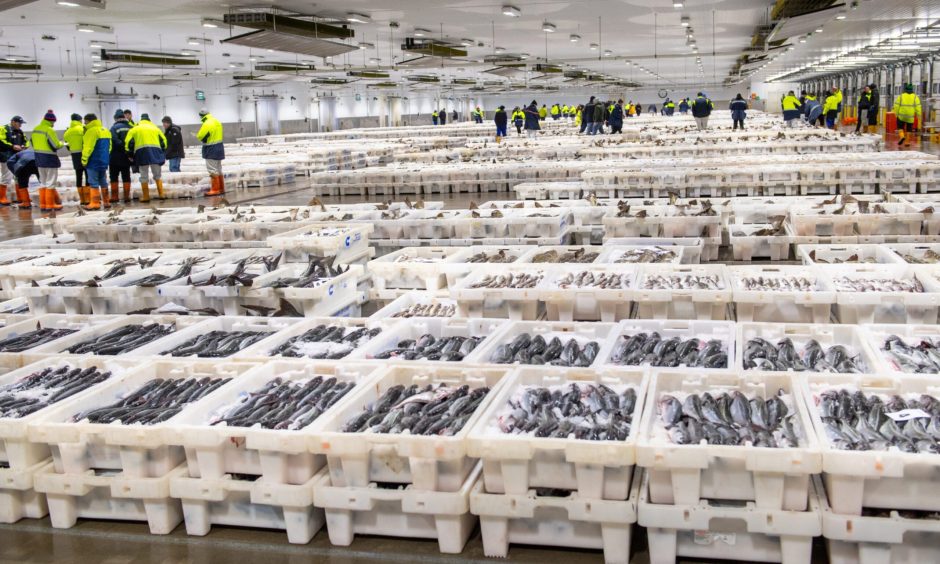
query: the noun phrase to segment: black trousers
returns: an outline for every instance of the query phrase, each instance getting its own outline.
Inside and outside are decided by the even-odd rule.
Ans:
[[[74,171],[75,171],[76,181],[76,187],[84,187],[87,183],[87,177],[84,166],[82,164],[82,153],[71,153],[71,157]]]
[[[29,180],[31,176],[35,176],[39,179],[39,174],[37,166],[34,163],[26,166],[21,167],[20,170],[15,173],[17,184],[19,188],[28,188],[29,184]]]
[[[121,166],[123,165],[109,164],[109,178],[110,182],[118,182],[119,176],[122,182],[131,183],[131,165]]]
[[[740,129],[744,130],[744,120],[739,120],[735,119],[734,121],[733,119],[733,130],[737,130],[740,125]]]

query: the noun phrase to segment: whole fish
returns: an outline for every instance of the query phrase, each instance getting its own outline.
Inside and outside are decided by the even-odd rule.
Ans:
[[[448,361],[452,362],[461,361],[474,350],[484,337],[478,336],[457,336],[436,338],[428,333],[417,338],[400,341],[395,347],[376,354],[373,358],[381,360],[391,359],[412,360]]]
[[[573,250],[561,252],[551,250],[536,254],[532,259],[532,263],[591,263],[599,257],[599,252],[590,252],[583,248],[579,248]]]
[[[14,382],[0,387],[0,419],[7,418],[15,419],[24,417],[88,389],[97,384],[105,381],[111,377],[111,373],[94,366],[83,369],[67,363],[57,367],[49,367],[21,378]]]
[[[229,382],[231,378],[204,378],[166,379],[154,379],[114,403],[77,413],[70,418],[74,422],[87,421],[91,423],[110,424],[117,422],[126,425],[134,424],[151,425],[165,421],[179,413],[187,405],[200,399]]]
[[[65,329],[39,328],[37,324],[37,329],[33,331],[16,335],[0,340],[0,352],[5,352],[14,353],[23,351],[34,348],[78,331],[75,329]]]
[[[744,347],[743,362],[745,370],[780,371],[804,371],[828,373],[867,373],[869,369],[861,354],[852,351],[844,345],[838,344],[825,348],[815,339],[809,339],[798,349],[790,338],[784,338],[774,344],[760,337],[756,337],[748,340]]]
[[[851,278],[843,276],[832,279],[837,291],[846,292],[893,292],[924,293],[925,289],[919,279],[915,278],[911,280],[903,280],[883,278]]]
[[[456,305],[452,304],[443,304],[437,301],[433,301],[429,303],[420,303],[409,306],[391,316],[392,318],[435,317],[440,317],[445,318],[454,316],[456,312]]]
[[[940,454],[940,401],[931,395],[912,393],[901,395],[878,394],[843,388],[831,388],[813,395],[813,405],[818,411],[827,438],[837,449],[862,451],[896,449],[902,452]]]
[[[506,249],[501,249],[494,253],[479,252],[467,259],[466,263],[507,263],[514,262],[518,257],[518,255],[512,254]]]
[[[170,324],[166,325],[156,324],[129,324],[113,330],[98,337],[87,340],[67,348],[66,351],[73,354],[118,355],[126,353],[175,332],[175,327]]]
[[[359,413],[348,419],[342,428],[342,432],[366,432],[390,434],[433,435],[453,436],[461,431],[490,391],[488,387],[471,388],[467,385],[451,386],[442,383],[437,386],[430,384],[423,387],[396,385],[385,390],[374,402]]]
[[[469,288],[474,289],[484,288],[495,289],[529,289],[533,288],[541,281],[544,275],[541,271],[534,273],[510,273],[503,275],[486,275],[477,282],[470,285]]]
[[[940,374],[940,340],[927,337],[916,338],[913,345],[908,343],[897,335],[891,335],[886,340],[880,351],[887,361],[900,372],[920,374]]]
[[[564,342],[557,336],[550,336],[549,341],[542,335],[537,335],[533,337],[526,333],[522,333],[514,338],[512,342],[499,345],[489,359],[491,363],[504,364],[547,365],[565,367],[589,367],[594,363],[600,348],[596,341],[588,341],[582,346],[579,340],[574,338],[569,338]]]
[[[717,276],[709,275],[651,275],[644,278],[642,288],[652,290],[688,290],[692,289],[701,290],[720,290],[724,289],[724,285]]]
[[[361,327],[346,327],[339,325],[321,324],[298,335],[292,337],[270,351],[269,356],[280,356],[296,358],[328,359],[335,360],[346,357],[349,353],[366,343],[381,332],[380,328],[368,329]]]
[[[696,338],[682,339],[676,336],[665,340],[658,332],[642,333],[620,336],[615,344],[609,360],[613,364],[634,366],[647,365],[658,367],[672,367],[685,366],[691,368],[710,368],[715,369],[728,367],[728,352],[726,344],[720,340],[714,339],[706,341]]]
[[[273,288],[285,288],[289,287],[302,288],[312,288],[326,282],[330,279],[348,271],[349,267],[344,270],[340,267],[334,267],[333,264],[335,257],[325,258],[313,256],[309,259],[307,268],[298,276],[292,277],[281,277],[265,285],[264,287]]]
[[[634,264],[645,263],[668,263],[675,262],[678,256],[675,251],[660,247],[645,247],[637,249],[630,249],[621,254],[619,258],[614,261],[614,263],[629,263]]]
[[[582,271],[575,273],[568,273],[555,281],[554,285],[561,289],[582,288],[615,289],[627,289],[630,285],[629,275],[617,273],[610,273],[599,271]]]
[[[202,358],[221,358],[230,356],[271,335],[271,333],[258,331],[233,331],[215,330],[195,337],[177,346],[165,351],[159,354],[179,357],[196,356]]]
[[[280,378],[275,378],[263,386],[243,395],[237,403],[225,410],[218,416],[210,420],[210,425],[225,425],[231,427],[255,427],[283,430],[298,430],[308,426],[333,405],[347,394],[356,385],[351,382],[340,382],[334,377],[318,375],[303,381],[285,381]]]
[[[807,292],[812,292],[817,290],[817,286],[815,281],[806,277],[792,276],[745,276],[740,279],[740,284],[745,290],[752,291],[777,291],[782,292],[786,291]]]

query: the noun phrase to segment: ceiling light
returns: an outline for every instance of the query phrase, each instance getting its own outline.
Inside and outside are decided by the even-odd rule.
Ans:
[[[371,49],[375,47],[375,45],[371,43],[364,42],[359,44],[358,46],[360,50],[362,50]]]
[[[820,27],[815,30],[816,33],[821,33],[823,32],[823,28]]]
[[[473,39],[465,38],[461,40],[461,45],[466,46],[472,46],[476,43]]]
[[[370,64],[378,64],[382,61],[378,58],[370,58],[369,61]]]
[[[577,43],[581,38],[579,35],[575,34],[571,34],[569,38],[570,42],[575,43]]]
[[[806,37],[802,37],[799,39],[799,43],[806,43],[807,40]]]
[[[83,7],[92,8],[105,9],[106,5],[105,0],[57,0],[56,4],[66,7]]]
[[[551,33],[556,31],[556,27],[554,24],[547,22],[543,22],[542,27],[543,31]]]
[[[678,0],[674,1],[673,2],[673,7],[677,9],[682,8],[683,8],[684,5],[682,1],[676,1]]]
[[[353,12],[349,12],[346,16],[347,21],[354,23],[371,23],[371,17],[365,14]]]
[[[590,49],[592,50],[596,50],[600,47],[597,46],[599,45],[595,43],[591,43],[590,45]]]
[[[494,49],[494,52],[498,54],[506,53],[505,52],[505,48],[496,46]]]
[[[845,20],[847,16],[845,12],[840,12],[836,17],[837,20]]]
[[[530,54],[526,53],[522,53],[520,56],[521,59],[525,60],[529,58],[530,56]]]
[[[502,14],[506,16],[513,17],[517,17],[521,16],[521,10],[515,6],[509,5],[503,5],[502,8]]]
[[[101,58],[100,54],[93,54],[92,53],[91,58],[95,60],[99,60]],[[7,60],[11,60],[13,59],[9,59]]]
[[[187,44],[195,46],[206,45],[210,45],[214,42],[210,39],[195,37],[189,37],[187,40]]]
[[[417,37],[424,37],[431,32],[430,30],[422,28],[415,28],[413,34]]]
[[[610,50],[605,50],[603,53],[604,56],[612,56],[613,54],[614,53]]]
[[[680,22],[683,27],[689,27],[690,25],[690,18],[687,16],[682,16]]]
[[[105,25],[89,24],[80,23],[76,25],[77,31],[87,33],[113,33],[113,28]]]
[[[219,25],[224,25],[224,23],[217,20],[207,19],[202,19],[201,23],[202,27],[207,28],[217,28],[221,26]]]
[[[92,67],[101,67],[101,63],[97,63],[97,62],[92,64]]]

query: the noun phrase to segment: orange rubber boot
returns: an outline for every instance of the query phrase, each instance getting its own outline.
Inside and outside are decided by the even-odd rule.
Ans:
[[[61,201],[60,195],[58,193],[56,188],[47,188],[47,205],[50,209],[54,211],[60,211],[63,207]]]
[[[119,187],[118,182],[111,182],[110,185],[111,191],[109,199],[111,203],[112,202],[116,203],[120,200]],[[101,199],[104,203],[105,198]]]
[[[97,210],[101,209],[101,189],[94,187],[89,187],[88,189],[89,201],[86,205],[88,210]]]
[[[101,209],[110,209],[111,205],[110,204],[108,188],[103,186],[100,191],[101,193]]]
[[[8,206],[12,204],[7,197],[7,185],[0,184],[0,205],[4,206]]]
[[[48,205],[47,189],[45,187],[41,187],[38,189],[39,201],[39,207],[40,211],[51,211],[51,209]]]
[[[123,199],[124,203],[132,203],[131,192],[131,183],[125,182],[123,185]]]
[[[19,209],[28,209],[32,207],[30,196],[27,188],[21,188],[17,188],[18,203]]]

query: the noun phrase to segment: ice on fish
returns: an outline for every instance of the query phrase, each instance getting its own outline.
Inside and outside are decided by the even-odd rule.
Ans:
[[[896,451],[912,453],[940,454],[940,400],[928,394],[915,394],[896,395],[868,393],[861,390],[849,388],[832,388],[813,395],[814,406],[818,411],[827,438],[838,449],[860,451]]]
[[[0,387],[0,418],[22,418],[88,389],[97,384],[105,381],[111,377],[112,373],[93,366],[83,369],[67,363],[59,366],[46,368],[23,377],[14,382]]]
[[[745,370],[754,370],[784,372],[785,371],[833,373],[867,373],[870,369],[861,354],[844,345],[837,344],[824,348],[816,339],[809,339],[798,348],[790,338],[782,338],[775,344],[760,337],[756,337],[748,340],[744,347],[743,364]]]
[[[305,428],[348,393],[356,385],[352,382],[339,382],[335,377],[318,375],[303,381],[286,381],[280,378],[276,378],[259,388],[242,394],[237,403],[220,410],[218,415],[209,420],[210,425],[225,425],[231,427],[256,427],[280,430],[296,430]]]
[[[103,335],[82,342],[65,349],[72,354],[120,355],[136,349],[144,345],[166,336],[175,332],[175,326],[171,324],[164,325],[160,324],[128,324],[108,332]]]
[[[372,358],[382,360],[390,359],[409,360],[421,360],[454,362],[461,361],[474,350],[485,337],[479,336],[457,336],[436,338],[429,334],[425,334],[415,339],[407,339],[399,342],[392,348],[377,354]]]
[[[471,388],[467,385],[451,386],[442,383],[436,386],[431,384],[423,387],[396,385],[386,389],[376,401],[346,421],[342,428],[343,432],[365,432],[390,434],[432,435],[453,436],[461,431],[490,391],[489,387]]]
[[[70,418],[74,422],[87,421],[91,423],[110,424],[117,422],[124,425],[138,424],[145,425],[157,424],[174,416],[190,403],[197,401],[229,382],[232,378],[204,378],[166,379],[158,378],[150,381],[118,401],[111,404],[77,413]]]
[[[197,356],[203,358],[220,358],[230,356],[248,347],[270,335],[272,333],[256,331],[233,331],[215,330],[195,337],[177,346],[162,352],[161,355],[168,355],[176,357]]]
[[[361,327],[347,327],[339,325],[320,324],[313,328],[290,338],[269,352],[269,356],[280,356],[296,358],[328,359],[335,360],[346,357],[349,353],[367,342],[381,332],[380,328],[368,329]]]

